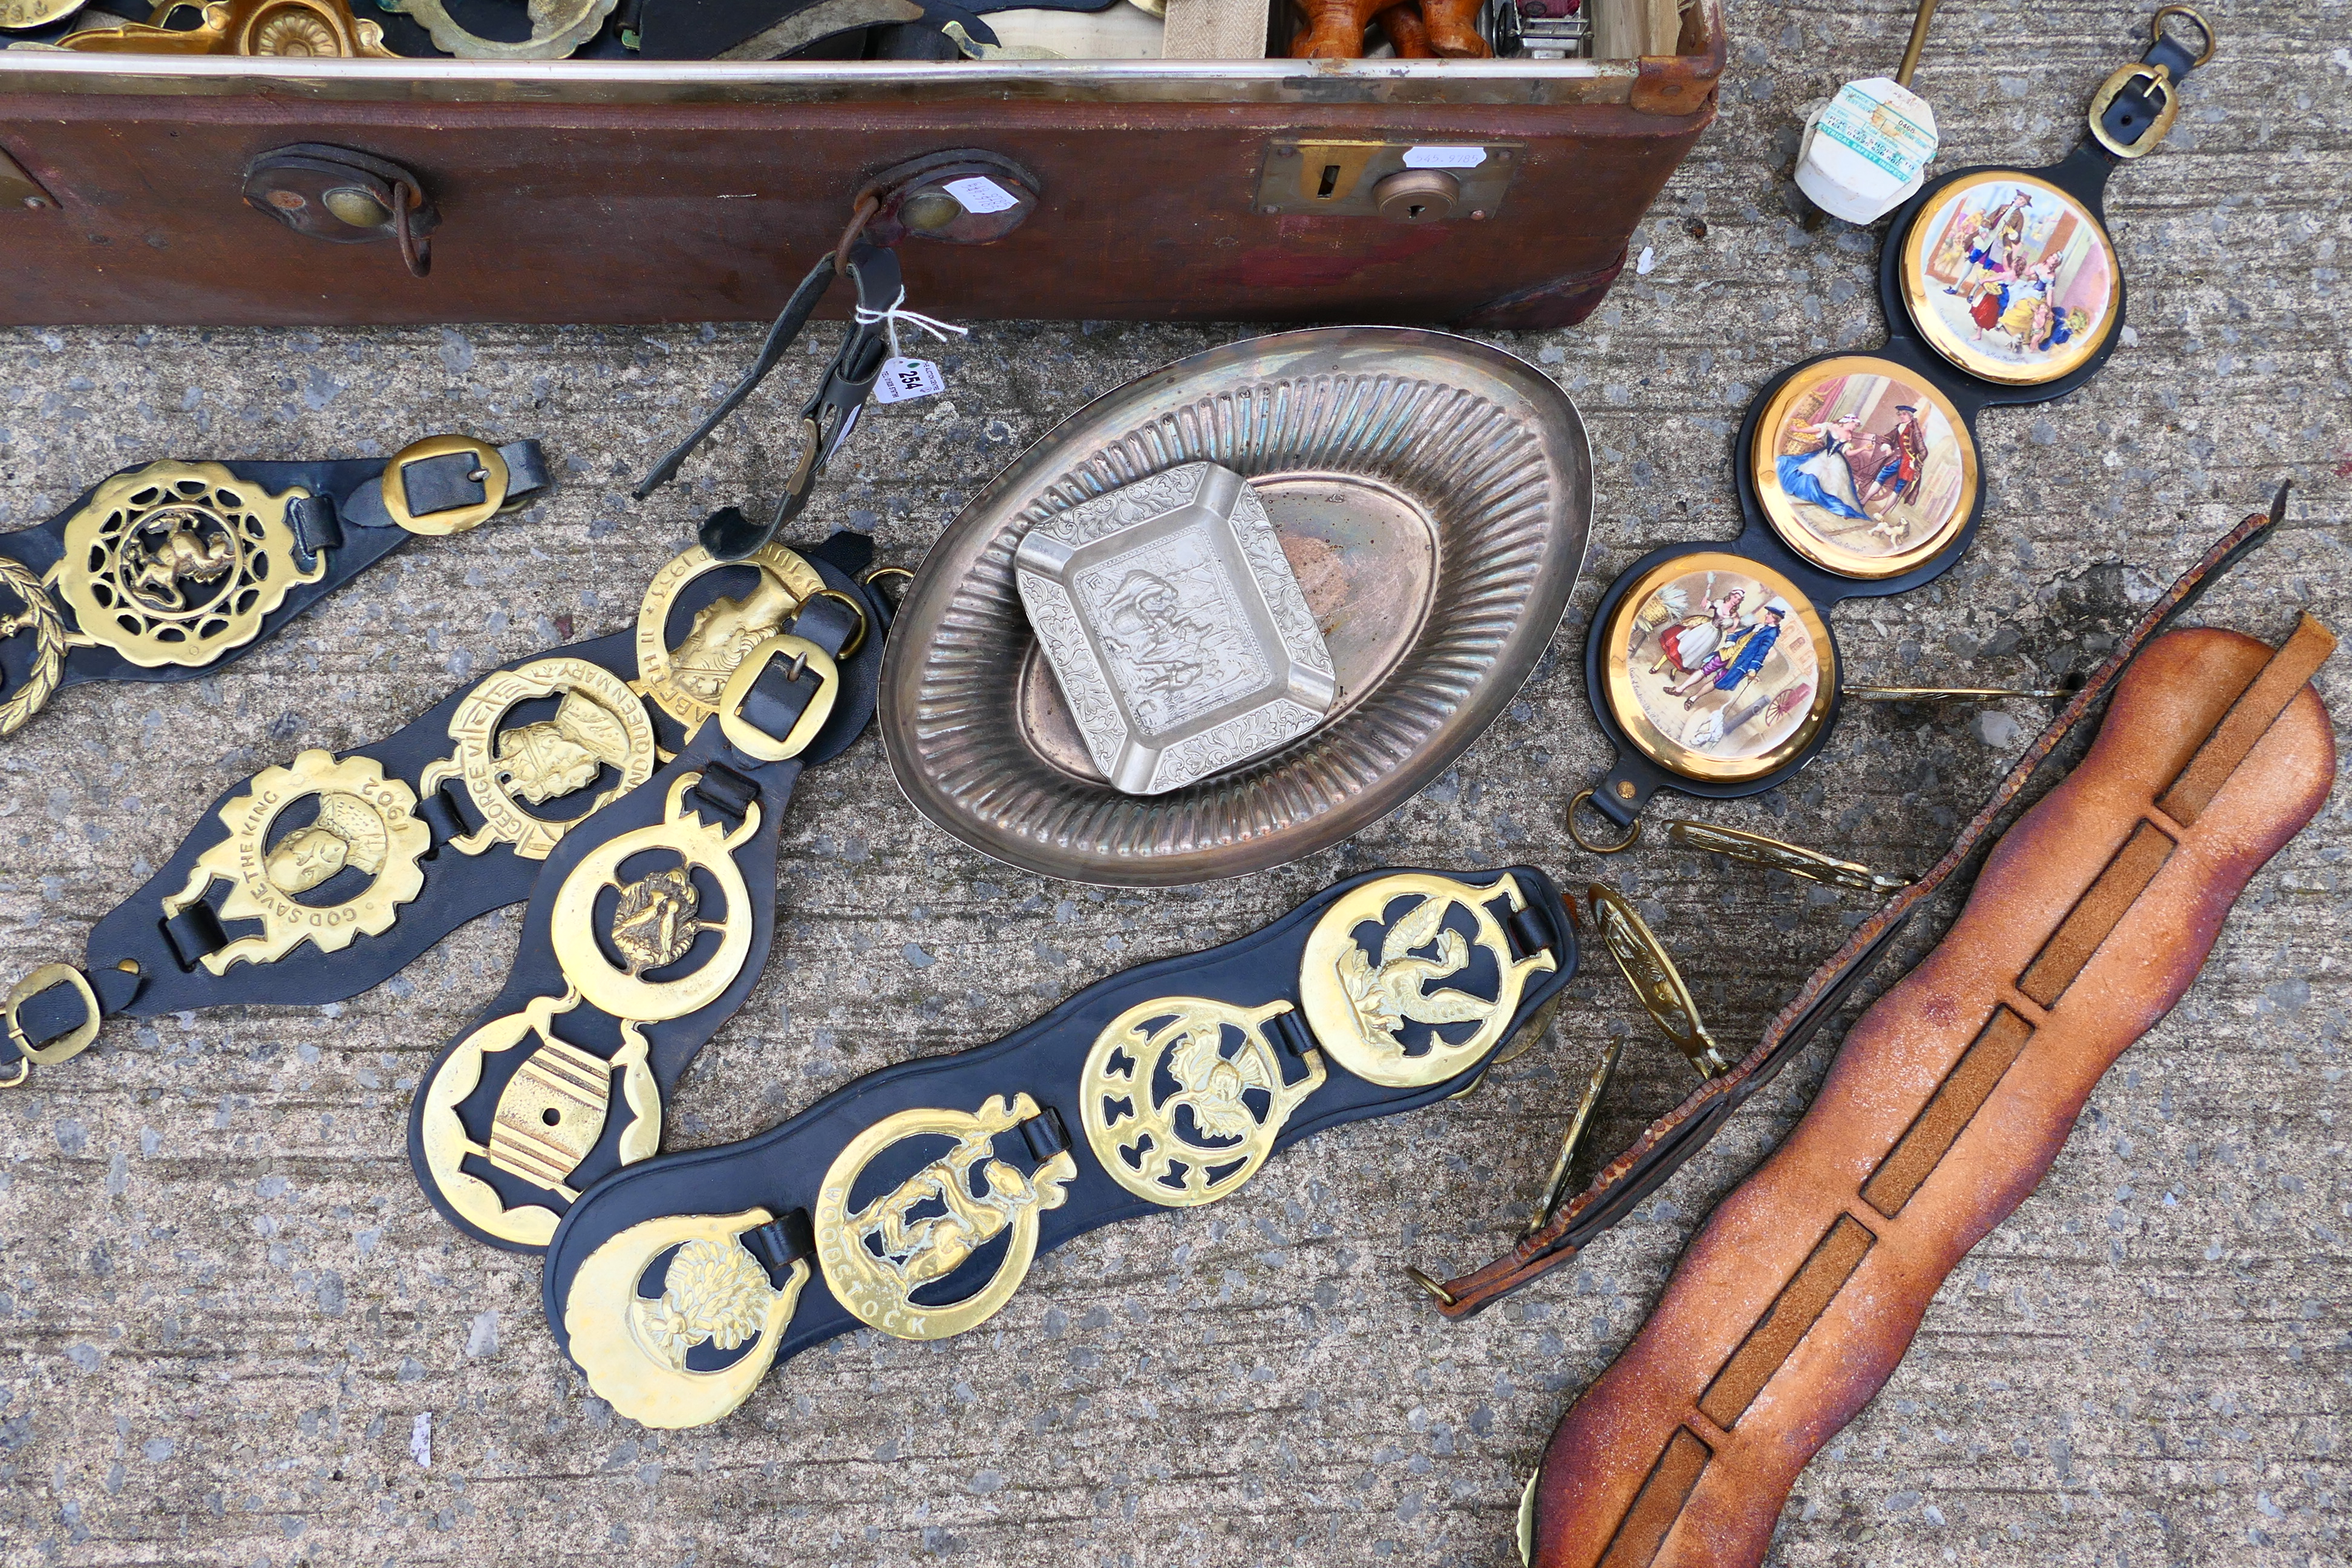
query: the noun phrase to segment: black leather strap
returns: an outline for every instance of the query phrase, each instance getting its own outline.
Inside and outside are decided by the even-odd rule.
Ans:
[[[1010,1295],[1028,1256],[1109,1222],[1229,1195],[1273,1152],[1338,1123],[1420,1107],[1470,1087],[1570,981],[1578,955],[1558,890],[1541,871],[1517,866],[1500,872],[1375,871],[1339,883],[1258,932],[1205,952],[1162,959],[1096,984],[998,1043],[901,1064],[859,1078],[773,1130],[742,1142],[655,1159],[607,1176],[571,1206],[549,1249],[543,1288],[549,1323],[601,1395],[636,1420],[686,1426],[724,1415],[774,1362],[861,1325],[926,1339],[971,1327],[970,1303]],[[712,1332],[714,1308],[782,1316],[752,1336]],[[761,1271],[756,1279],[730,1260],[739,1242]],[[1394,1082],[1414,1061],[1430,1064],[1416,1082]],[[645,1352],[681,1352],[667,1373]],[[1554,939],[1524,953],[1519,941],[1540,931]],[[1438,1058],[1440,1041],[1464,1054]]]
[[[736,508],[722,509],[706,521],[699,536],[703,547],[720,559],[740,559],[772,540],[805,505],[818,476],[853,430],[887,354],[887,325],[878,318],[898,305],[902,290],[898,259],[891,250],[859,240],[849,247],[847,265],[859,311],[872,319],[854,321],[819,384],[801,410],[801,445],[797,466],[767,524],[755,524]],[[835,257],[827,255],[803,278],[774,322],[751,367],[698,428],[659,461],[633,492],[640,500],[674,478],[688,457],[759,386],[800,333],[836,278]]]
[[[543,864],[506,838],[479,843],[486,819],[462,777],[446,764],[459,752],[451,726],[459,710],[510,673],[572,659],[601,672],[608,696],[639,678],[635,635],[630,630],[509,662],[451,695],[384,740],[321,760],[348,773],[353,765],[415,798],[409,814],[424,830],[415,860],[420,885],[396,906],[389,927],[329,948],[306,940],[270,958],[253,952],[253,941],[268,933],[268,919],[238,917],[232,877],[197,878],[201,861],[220,865],[235,836],[229,823],[265,779],[283,780],[284,764],[241,781],[213,799],[173,858],[90,931],[82,969],[104,1016],[144,1016],[229,1005],[319,1005],[351,996],[388,978],[457,928],[489,910],[527,899]],[[867,637],[839,667],[840,687],[832,712],[800,761],[818,764],[846,750],[871,721],[888,606],[854,580],[872,558],[868,538],[844,532],[801,554],[827,587],[866,608]],[[665,637],[674,640],[720,599],[744,600],[761,581],[760,567],[730,564],[690,580],[669,605]],[[590,803],[623,781],[609,757],[588,776],[520,809],[536,820],[561,825],[582,817]],[[520,748],[562,713],[561,689],[507,707],[483,745],[495,752]],[[316,908],[348,901],[373,873],[347,868],[299,897]],[[641,703],[654,742],[667,754],[688,746],[685,728],[656,702]],[[839,599],[813,600],[811,625],[843,639],[856,634],[856,617]],[[751,795],[726,795],[724,775],[713,769],[697,792],[740,815]],[[299,827],[296,810],[268,826],[263,845],[275,849]],[[0,1078],[8,1077],[21,1053],[0,1034]],[[362,821],[358,842],[367,858],[373,830]],[[241,958],[224,963],[223,955],[241,942]],[[460,837],[478,842],[471,853],[454,845]]]
[[[68,529],[102,493],[120,494],[136,476],[155,472],[153,464],[124,470],[86,491],[47,522],[0,536],[0,557],[49,581],[46,593],[51,613],[68,633],[99,631],[116,640],[69,647],[47,684],[61,688],[95,680],[181,681],[209,674],[276,635],[290,621],[412,537],[385,510],[379,492],[385,459],[302,462],[228,462],[216,465],[230,477],[233,494],[249,486],[252,499],[303,490],[285,509],[292,558],[249,574],[269,594],[272,569],[285,580],[317,571],[315,581],[292,582],[249,637],[219,647],[197,662],[143,663],[125,652],[121,637],[106,627],[85,627],[62,584],[66,573],[89,571],[86,563],[63,563]],[[247,565],[221,566],[230,548],[202,528],[192,533],[189,557],[176,562],[146,542],[161,603],[232,588]],[[471,457],[452,457],[409,464],[411,510],[424,522],[486,498],[482,486],[455,472],[477,467]],[[0,694],[12,696],[43,677],[43,640],[30,622],[0,639]],[[551,481],[539,443],[526,439],[498,448],[510,473],[504,499],[509,507],[545,489]],[[194,498],[202,505],[217,500],[208,491]],[[22,600],[22,591],[12,586],[6,597]],[[14,607],[0,599],[0,615]]]
[[[410,1156],[421,1185],[447,1219],[480,1241],[518,1250],[537,1250],[572,1194],[603,1173],[651,1153],[660,1134],[661,1108],[693,1057],[757,984],[773,935],[777,839],[795,781],[818,749],[780,755],[816,704],[867,710],[883,613],[863,588],[804,601],[787,636],[751,652],[719,703],[667,767],[569,830],[536,874],[515,966],[499,995],[435,1058],[411,1107]],[[866,636],[844,674],[831,660],[861,632],[856,605],[865,606]],[[845,541],[838,553],[854,559],[860,547]],[[848,583],[827,564],[829,584]]]
[[[2136,75],[2123,84],[2098,115],[2099,129],[2110,142],[2124,147],[2136,146],[2176,102],[2179,87],[2200,62],[2200,52],[2184,45],[2177,35],[2165,31],[2159,16],[2151,46],[2143,56],[2142,65],[2155,69]],[[2102,145],[2098,152],[2110,161],[2119,161],[2119,155]]]

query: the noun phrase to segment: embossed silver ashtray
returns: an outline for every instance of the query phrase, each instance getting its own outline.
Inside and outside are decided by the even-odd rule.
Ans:
[[[1330,656],[1262,503],[1241,475],[1218,464],[1196,461],[1143,478],[1035,522],[1024,536],[1015,558],[1019,593],[1034,632],[1091,759],[1114,788],[1133,795],[1160,795],[1276,750],[1321,721],[1338,693]]]
[[[1543,371],[1492,346],[1424,329],[1348,327],[1285,331],[1212,349],[1148,374],[1076,411],[1000,472],[940,534],[906,590],[883,655],[878,728],[895,779],[918,811],[956,838],[998,859],[1048,876],[1115,886],[1181,885],[1257,871],[1321,850],[1374,824],[1435,779],[1507,710],[1551,643],[1583,565],[1591,509],[1590,447],[1573,405]],[[1131,794],[1093,732],[1121,730],[1123,718],[1091,719],[1052,645],[1026,579],[1069,578],[1069,562],[1033,574],[1028,560],[1063,521],[1183,470],[1229,469],[1266,519],[1319,635],[1336,690],[1318,720],[1259,756],[1221,765],[1157,794]],[[1193,589],[1160,591],[1120,574],[1106,586],[1112,639],[1185,652],[1187,642],[1151,630],[1176,610],[1214,625]],[[1280,641],[1255,626],[1211,649],[1221,654],[1254,635],[1271,686]],[[1201,685],[1202,700],[1218,703],[1261,680],[1228,674]],[[1192,711],[1168,731],[1154,719],[1134,727],[1148,743],[1207,719]]]

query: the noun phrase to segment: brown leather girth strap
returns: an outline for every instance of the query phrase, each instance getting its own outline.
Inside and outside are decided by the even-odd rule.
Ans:
[[[1773,1059],[1780,1045],[1853,967],[1878,951],[1883,937],[1928,901],[1965,862],[2044,762],[2109,692],[2131,661],[2170,617],[2280,520],[2284,490],[2270,514],[2251,514],[2217,542],[2154,604],[2014,766],[1934,868],[1856,928],[1838,952],[1818,968],[1767,1027],[1759,1043],[1731,1071],[1709,1080],[1605,1165],[1590,1186],[1562,1205],[1546,1226],[1522,1238],[1508,1254],[1440,1286],[1439,1310],[1450,1318],[1470,1315],[1577,1255],[1568,1237],[1586,1215],[1611,1198],[1621,1186],[1655,1174],[1645,1156],[1729,1096],[1744,1100],[1743,1086]],[[2306,615],[2295,633],[2253,679],[2158,804],[2171,821],[2186,826],[2199,814],[2334,647],[2335,638]],[[2169,840],[2150,827],[2159,844],[2142,847],[2132,862],[2102,876],[2151,878]],[[2086,963],[2097,942],[2087,926],[2073,933],[2069,948],[2089,937],[2066,981]],[[2111,898],[2124,889],[2121,883],[2084,896]],[[2114,906],[2117,919],[2131,900],[2128,894]]]

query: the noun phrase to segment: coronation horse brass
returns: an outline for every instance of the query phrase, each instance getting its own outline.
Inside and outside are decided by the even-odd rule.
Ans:
[[[1519,142],[1441,142],[1394,138],[1377,141],[1318,141],[1286,139],[1271,143],[1262,167],[1256,198],[1258,211],[1266,215],[1381,217],[1407,223],[1491,218],[1499,211],[1504,195],[1526,154]]]

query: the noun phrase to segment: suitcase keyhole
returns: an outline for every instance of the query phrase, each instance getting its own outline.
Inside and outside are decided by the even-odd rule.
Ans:
[[[1332,163],[1325,166],[1322,172],[1317,195],[1318,198],[1330,198],[1334,194],[1341,170],[1339,164]]]

